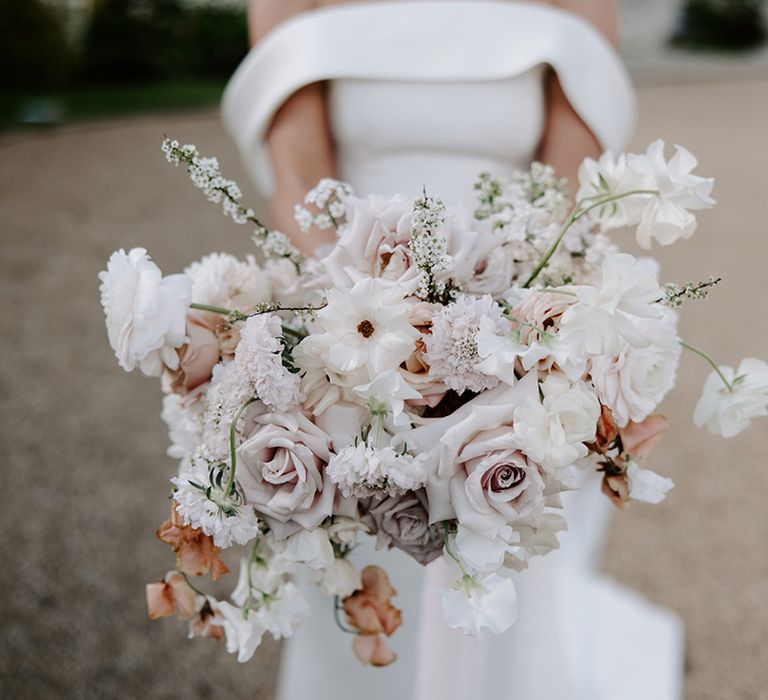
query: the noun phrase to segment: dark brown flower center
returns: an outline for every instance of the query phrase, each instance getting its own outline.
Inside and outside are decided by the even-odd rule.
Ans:
[[[367,319],[360,322],[357,327],[357,331],[365,338],[368,338],[372,336],[375,330],[374,325]]]
[[[491,480],[491,489],[494,491],[502,491],[519,485],[525,478],[525,474],[524,470],[517,466],[505,465],[494,471]]]

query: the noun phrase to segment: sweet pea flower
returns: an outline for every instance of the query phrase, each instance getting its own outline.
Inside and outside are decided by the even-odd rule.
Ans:
[[[440,592],[445,623],[450,627],[463,630],[467,636],[483,637],[483,630],[488,630],[493,634],[500,634],[510,628],[517,618],[518,610],[518,602],[515,587],[512,581],[501,577],[496,574],[491,574],[481,580],[465,575],[455,587]]]

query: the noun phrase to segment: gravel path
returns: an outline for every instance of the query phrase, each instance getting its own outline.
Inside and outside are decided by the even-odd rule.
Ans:
[[[230,224],[163,160],[158,148],[163,131],[195,143],[206,153],[218,154],[227,172],[246,184],[237,157],[213,113],[76,125],[48,131],[17,132],[0,137],[0,226],[3,246],[0,261],[0,440],[6,485],[0,540],[5,575],[0,580],[0,695],[7,698],[270,698],[279,649],[269,643],[249,665],[239,665],[213,642],[185,640],[182,623],[146,621],[142,586],[172,566],[171,554],[152,535],[167,513],[162,494],[173,464],[163,456],[167,437],[158,416],[160,392],[156,382],[122,374],[107,346],[95,278],[113,248],[146,245],[164,271],[174,271],[213,248],[245,254],[249,249],[246,231]],[[762,442],[768,424],[757,425],[739,441],[723,442],[692,430],[690,416],[707,368],[694,357],[686,357],[678,391],[664,408],[677,427],[655,455],[656,467],[674,478],[678,486],[662,507],[635,507],[615,519],[605,561],[606,570],[626,584],[681,612],[689,633],[688,699],[732,700],[768,698],[768,559],[766,555],[768,475]],[[703,216],[697,240],[659,251],[667,280],[685,281],[716,273],[726,278],[709,303],[686,307],[682,327],[686,339],[709,348],[725,363],[746,355],[768,356],[765,271],[768,248],[765,219],[768,101],[766,82],[647,88],[641,91],[641,128],[635,143],[638,148],[657,136],[685,144],[701,158],[701,172],[716,175],[719,207]]]

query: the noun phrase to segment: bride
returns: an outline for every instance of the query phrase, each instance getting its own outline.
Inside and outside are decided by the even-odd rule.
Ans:
[[[297,232],[292,209],[323,176],[351,182],[357,194],[418,195],[424,186],[447,202],[473,205],[472,185],[482,170],[503,177],[537,159],[550,164],[572,181],[582,158],[625,147],[634,119],[634,97],[624,70],[613,50],[615,11],[613,0],[564,0],[551,4],[497,0],[406,0],[357,3],[303,0],[251,0],[251,28],[255,46],[229,84],[223,103],[224,120],[259,188],[270,199],[273,225],[287,233]],[[562,535],[560,549],[534,562],[516,578],[521,612],[516,625],[503,636],[482,640],[466,638],[444,625],[434,591],[452,584],[457,576],[440,560],[425,569],[398,550],[374,555],[394,582],[405,623],[391,641],[399,656],[397,663],[384,669],[364,668],[357,663],[323,596],[312,599],[313,615],[288,643],[280,675],[279,700],[394,698],[422,700],[672,700],[681,697],[682,631],[676,617],[598,575],[597,566],[610,506],[595,480],[565,502],[570,530]],[[309,254],[328,241],[329,231],[316,231],[293,240]],[[355,551],[355,563],[361,567],[375,560],[371,545]]]

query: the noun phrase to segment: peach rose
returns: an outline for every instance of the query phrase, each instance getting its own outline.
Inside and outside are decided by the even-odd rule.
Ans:
[[[188,393],[210,380],[214,366],[219,362],[221,352],[218,338],[199,318],[191,314],[187,316],[186,333],[189,341],[177,350],[179,361],[179,368],[172,374],[171,389],[178,393]]]

